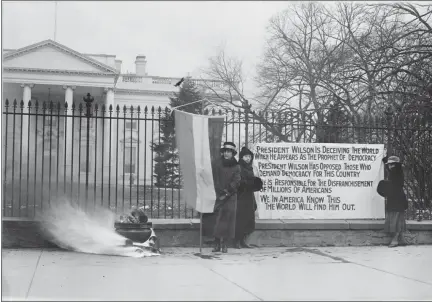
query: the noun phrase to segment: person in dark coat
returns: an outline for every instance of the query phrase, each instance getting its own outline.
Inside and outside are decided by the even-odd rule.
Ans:
[[[235,248],[251,248],[246,241],[247,237],[255,230],[255,212],[257,208],[254,192],[262,189],[256,187],[257,179],[254,175],[253,168],[253,161],[254,155],[252,151],[245,147],[243,147],[239,155],[239,162],[241,170],[241,179],[237,199],[236,224]]]
[[[404,181],[404,176],[400,159],[396,156],[391,156],[389,157],[385,156],[383,161],[389,172],[386,190],[386,195],[387,201],[385,207],[386,212],[385,231],[392,235],[392,240],[389,247],[395,247],[399,245],[406,245],[406,242],[402,233],[406,231],[405,211],[408,209],[408,201],[403,189]]]
[[[235,226],[237,199],[237,191],[240,184],[241,176],[240,166],[234,156],[237,154],[235,143],[226,142],[221,149],[223,155],[213,169],[216,193],[217,198],[215,204],[215,224],[213,234],[215,238],[215,246],[212,252],[218,252],[222,250],[223,254],[227,252],[227,240],[235,238]]]

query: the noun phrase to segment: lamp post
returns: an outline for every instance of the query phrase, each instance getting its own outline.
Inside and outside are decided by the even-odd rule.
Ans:
[[[86,112],[87,124],[87,132],[86,153],[86,181],[85,186],[86,192],[85,196],[86,204],[87,207],[88,197],[88,192],[89,172],[89,144],[90,124],[90,118],[92,115],[91,108],[93,100],[94,102],[94,97],[91,96],[90,93],[86,93],[88,94],[83,98],[83,100],[86,104],[86,108],[87,108]]]

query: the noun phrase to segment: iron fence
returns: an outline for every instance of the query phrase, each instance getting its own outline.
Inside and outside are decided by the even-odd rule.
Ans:
[[[179,169],[179,160],[176,154],[173,121],[170,109],[158,107],[108,106],[101,104],[82,103],[74,104],[46,102],[25,103],[6,100],[3,109],[3,129],[2,133],[3,151],[3,217],[33,217],[38,210],[43,210],[61,197],[72,198],[84,207],[100,205],[122,214],[135,206],[144,206],[149,218],[195,218],[199,215],[186,205],[182,197],[181,176]],[[391,115],[347,121],[335,119],[330,122],[315,123],[312,119],[306,123],[303,116],[287,113],[274,113],[237,110],[223,110],[208,109],[203,114],[226,115],[223,140],[235,142],[239,148],[245,145],[251,148],[260,142],[382,143],[386,145],[388,151],[400,156],[404,162],[406,189],[410,201],[409,218],[432,219],[430,213],[432,194],[432,149],[431,144],[432,124],[429,119],[416,114],[400,116]]]

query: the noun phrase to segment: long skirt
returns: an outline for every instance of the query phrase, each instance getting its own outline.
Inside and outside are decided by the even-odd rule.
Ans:
[[[252,191],[247,191],[242,194],[238,194],[236,214],[236,228],[235,226],[236,239],[240,240],[245,238],[243,237],[250,234],[255,230],[255,211],[254,206],[255,200]]]
[[[388,211],[386,214],[385,227],[385,231],[389,233],[395,233],[404,232],[406,231],[406,227],[405,212],[401,212]]]
[[[236,212],[236,196],[230,200],[224,201],[216,201],[215,220],[214,232],[213,234],[215,238],[233,239],[235,236]]]

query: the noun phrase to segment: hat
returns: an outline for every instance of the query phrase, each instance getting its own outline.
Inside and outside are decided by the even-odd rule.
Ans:
[[[251,156],[253,160],[254,155],[253,152],[246,147],[242,147],[241,151],[240,152],[239,157],[240,159],[244,157],[243,156],[247,155],[251,155]]]
[[[226,142],[222,145],[224,146],[220,149],[221,152],[225,152],[223,151],[228,150],[232,151],[234,156],[237,154],[236,147],[237,146],[233,143],[231,142]]]
[[[386,164],[396,163],[400,163],[400,161],[399,157],[395,156],[390,156],[388,159]]]

